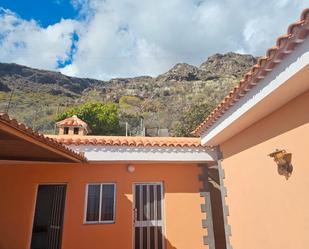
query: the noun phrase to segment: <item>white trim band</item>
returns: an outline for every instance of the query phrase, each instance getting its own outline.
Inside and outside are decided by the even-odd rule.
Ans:
[[[90,161],[105,161],[109,162],[116,161],[125,161],[158,162],[164,162],[162,161],[171,162],[203,162],[212,161],[216,160],[216,153],[214,149],[210,149],[205,147],[176,147],[148,146],[141,147],[125,146],[116,146],[94,145],[69,145],[68,147],[73,150],[77,152],[84,152],[86,158]]]

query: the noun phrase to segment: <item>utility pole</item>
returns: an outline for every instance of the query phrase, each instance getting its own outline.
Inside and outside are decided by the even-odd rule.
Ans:
[[[141,131],[141,136],[145,136],[146,134],[144,123],[144,119],[142,115],[143,110],[146,105],[149,101],[153,99],[156,94],[155,92],[149,99],[145,100],[144,104],[141,107],[139,113],[140,111],[141,119],[140,127]]]
[[[36,109],[35,109],[33,122],[32,126],[32,130],[35,131],[36,126],[36,122],[38,110]]]
[[[128,122],[126,122],[126,136],[128,136]]]
[[[15,85],[11,92],[8,104],[7,105],[7,106],[5,111],[8,115],[10,107],[12,99],[16,86]]]
[[[56,114],[56,118],[58,116],[60,108],[60,104],[59,102],[57,107]],[[54,133],[56,136],[56,131],[57,127],[55,122],[54,129]]]
[[[145,131],[144,120],[142,116],[141,118],[140,128],[141,130],[141,136],[145,136]]]

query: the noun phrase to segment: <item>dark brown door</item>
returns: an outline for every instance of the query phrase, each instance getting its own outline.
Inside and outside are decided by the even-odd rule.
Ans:
[[[33,226],[31,245],[31,249],[61,249],[61,242],[64,210],[66,189],[66,185],[39,185],[38,189],[34,219]]]
[[[134,204],[133,208],[134,218],[134,249],[164,249],[163,222],[163,191],[161,183],[141,183],[137,184],[134,184]]]

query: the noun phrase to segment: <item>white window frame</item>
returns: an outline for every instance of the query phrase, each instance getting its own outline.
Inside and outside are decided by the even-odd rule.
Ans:
[[[84,215],[84,224],[114,224],[116,215],[115,213],[116,211],[116,183],[112,182],[106,182],[102,183],[87,183],[86,186],[85,202]],[[101,216],[102,198],[102,186],[105,185],[113,185],[114,187],[114,194],[113,213],[113,220],[103,221],[100,220]],[[99,220],[97,221],[87,221],[87,216],[88,198],[88,190],[90,185],[100,185],[100,191],[99,210]]]

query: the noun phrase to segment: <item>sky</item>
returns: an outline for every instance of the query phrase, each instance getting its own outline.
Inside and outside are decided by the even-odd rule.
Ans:
[[[0,0],[0,62],[16,63],[36,68],[59,71],[67,75],[100,79],[104,80],[117,77],[130,77],[144,75],[155,76],[168,70],[177,63],[184,62],[198,66],[210,56],[216,53],[225,53],[230,51],[258,56],[264,55],[267,48],[273,46],[277,37],[285,33],[289,24],[299,19],[301,11],[308,6],[307,0],[154,0]]]

